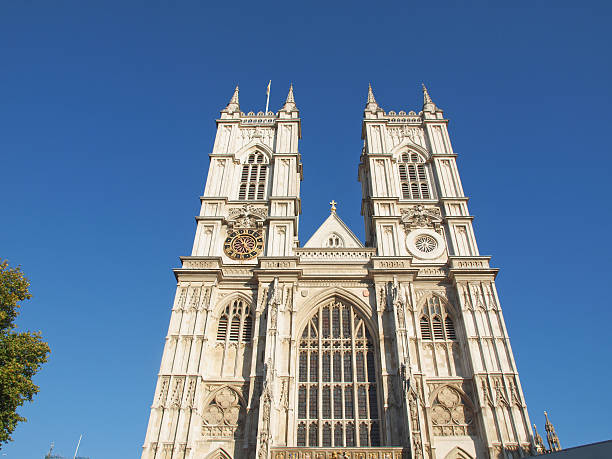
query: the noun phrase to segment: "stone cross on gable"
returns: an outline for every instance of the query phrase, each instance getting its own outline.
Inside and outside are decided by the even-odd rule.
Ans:
[[[337,202],[334,200],[333,199],[330,203],[331,207],[331,212],[334,213],[336,212],[336,206]]]

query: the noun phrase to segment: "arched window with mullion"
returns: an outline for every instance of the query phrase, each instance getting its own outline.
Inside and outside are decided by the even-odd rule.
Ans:
[[[298,354],[297,439],[297,446],[339,447],[356,446],[380,446],[380,417],[378,412],[377,385],[375,363],[375,345],[364,320],[350,305],[336,298],[320,305],[306,325],[298,345]]]
[[[231,342],[242,342],[249,343],[252,337],[252,318],[249,306],[241,299],[237,299],[225,307],[219,319],[216,337],[217,341],[221,341],[226,343]]]
[[[454,341],[457,339],[454,325],[452,317],[448,314],[447,307],[438,297],[434,295],[426,300],[420,320],[421,339],[425,340],[448,341]]]
[[[260,151],[249,154],[246,162],[242,166],[240,178],[240,183],[238,197],[239,200],[263,200],[266,196],[268,166],[264,155]]]
[[[401,155],[398,161],[398,168],[402,197],[404,199],[419,200],[432,198],[432,192],[428,177],[427,166],[424,159],[420,154],[413,152],[406,152]]]

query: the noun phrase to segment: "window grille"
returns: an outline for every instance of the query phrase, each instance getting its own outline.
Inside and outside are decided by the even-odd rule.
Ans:
[[[430,340],[432,339],[432,335],[428,317],[424,316],[422,316],[420,323],[422,339],[426,340]]]
[[[444,340],[444,335],[443,331],[442,322],[439,316],[435,316],[433,319],[433,325],[434,339],[439,340]]]
[[[252,319],[249,306],[245,305],[244,300],[237,299],[225,308],[219,320],[217,332],[217,340],[227,342],[250,342],[252,335]]]
[[[219,322],[217,336],[217,340],[222,341],[224,341],[227,334],[228,319],[228,315],[224,315],[220,318]]]
[[[438,297],[433,296],[428,299],[423,309],[423,314],[420,320],[421,339],[426,340],[436,340],[440,341],[449,340],[456,340],[456,333],[452,319],[446,310],[446,307]]]
[[[429,182],[425,162],[421,156],[415,153],[404,153],[400,158],[398,166],[402,195],[403,199],[431,199],[431,195]]]
[[[374,343],[364,321],[349,305],[337,300],[320,306],[307,325],[299,341],[297,412],[298,416],[297,433],[297,446],[333,447],[366,446],[379,446],[380,442]]]
[[[453,323],[451,318],[447,316],[445,319],[445,327],[447,339],[454,340],[456,339],[456,337]]]
[[[258,152],[249,155],[246,163],[242,165],[241,177],[238,200],[261,200],[265,199],[265,194],[267,179],[267,165],[265,161],[265,157],[262,153]]]

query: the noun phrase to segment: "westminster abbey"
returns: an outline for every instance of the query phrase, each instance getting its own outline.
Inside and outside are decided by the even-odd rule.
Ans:
[[[423,86],[424,101],[421,112],[385,111],[378,105],[370,86],[362,122],[363,145],[358,166],[366,240],[364,244],[345,226],[332,200],[330,215],[304,245],[299,243],[300,185],[303,178],[300,150],[301,121],[291,86],[284,106],[277,112],[242,113],[237,88],[219,119],[191,255],[181,258],[182,266],[175,270],[177,288],[144,444],[142,459],[282,459],[519,458],[537,452],[518,374],[495,285],[497,270],[489,265],[490,257],[480,256],[447,127],[448,121]]]

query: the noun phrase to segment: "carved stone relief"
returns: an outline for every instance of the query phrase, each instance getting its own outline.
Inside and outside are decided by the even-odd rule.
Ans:
[[[424,133],[422,128],[416,127],[401,126],[399,127],[393,127],[388,129],[389,134],[391,138],[393,146],[394,147],[399,144],[405,139],[407,139],[414,144],[418,145],[424,148],[426,148]]]
[[[202,429],[202,433],[205,437],[214,438],[230,438],[242,435],[245,413],[245,408],[242,404],[238,393],[232,388],[226,386],[217,392],[213,398],[203,410],[202,418],[203,422]]]
[[[405,209],[401,209],[401,220],[407,233],[417,228],[431,228],[439,232],[442,221],[443,221],[439,207],[426,207],[422,205],[418,205]]]
[[[256,207],[250,204],[245,204],[239,208],[234,207],[228,209],[228,226],[231,227],[250,228],[261,227],[268,215],[267,209],[262,207]]]
[[[474,424],[474,415],[470,407],[466,404],[461,395],[457,390],[450,386],[446,386],[439,390],[432,404],[431,415],[434,435],[441,436],[472,435],[475,433]]]

